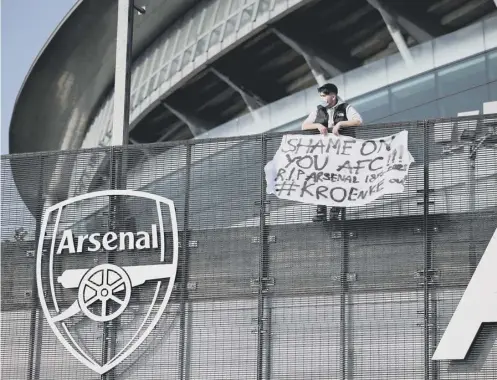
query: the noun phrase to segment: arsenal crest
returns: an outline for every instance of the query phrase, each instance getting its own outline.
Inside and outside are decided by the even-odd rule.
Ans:
[[[148,193],[128,190],[108,190],[82,195],[57,204],[47,209],[43,218],[37,252],[36,273],[39,298],[48,323],[59,340],[69,352],[81,362],[99,374],[105,373],[126,359],[147,337],[157,324],[166,308],[173,289],[178,263],[178,231],[174,205],[171,200]],[[98,335],[104,339],[94,339]]]

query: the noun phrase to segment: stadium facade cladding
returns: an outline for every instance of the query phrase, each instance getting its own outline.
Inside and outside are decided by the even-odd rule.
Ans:
[[[146,7],[146,14],[135,17],[134,29],[130,140],[132,144],[206,137],[259,133],[269,130],[294,129],[314,103],[316,83],[327,80],[337,83],[344,98],[353,102],[365,116],[366,122],[423,119],[429,117],[456,116],[457,111],[481,110],[482,103],[497,99],[495,69],[497,58],[497,9],[493,0],[452,2],[408,2],[401,9],[395,1],[350,0],[345,1],[305,0],[235,0],[185,1],[143,0],[138,5]],[[34,63],[17,98],[10,128],[10,153],[88,148],[108,145],[110,141],[117,2],[79,1],[55,31]],[[95,176],[106,161],[93,159],[84,172],[73,170],[71,159],[55,163],[54,172],[62,173],[50,196],[52,203],[95,186]],[[408,66],[389,30],[398,30],[415,66]],[[29,207],[36,195],[19,183],[19,172],[12,167],[20,194]],[[311,32],[304,26],[311,22],[323,26]],[[402,85],[415,94],[406,99]],[[462,98],[466,99],[463,109],[454,109]],[[347,15],[338,21],[329,23],[337,14]],[[331,40],[329,49],[322,45],[321,40]],[[420,82],[427,85],[417,94]]]

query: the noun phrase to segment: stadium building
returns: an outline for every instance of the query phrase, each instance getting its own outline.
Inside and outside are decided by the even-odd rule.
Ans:
[[[336,83],[342,97],[360,111],[367,124],[455,116],[464,111],[484,112],[484,103],[497,100],[497,31],[496,4],[491,0],[451,1],[399,1],[355,0],[332,1],[264,0],[172,1],[150,0],[134,4],[147,10],[135,18],[129,142],[133,144],[160,142],[193,138],[246,135],[273,130],[298,130],[302,121],[318,100],[315,86],[326,80]],[[79,1],[51,36],[30,69],[15,104],[10,130],[10,152],[17,153],[87,148],[110,145],[112,131],[113,87],[117,2]],[[106,170],[103,158],[90,157],[86,170],[73,173],[72,162],[58,162],[57,167],[67,174],[58,180],[52,202],[93,190],[102,182],[97,173]],[[30,205],[37,196],[19,182],[19,189],[25,202]],[[23,170],[12,169],[17,182]]]
[[[10,128],[10,156],[3,158],[12,171],[13,180],[3,170],[2,218],[21,225],[34,215],[35,222],[2,246],[2,340],[2,378],[93,379],[238,379],[489,380],[497,377],[496,331],[484,326],[464,362],[432,361],[432,356],[490,240],[497,221],[497,133],[494,119],[481,115],[497,113],[497,3],[493,0],[135,0],[129,147],[111,147],[117,1],[79,0],[54,32],[31,67],[16,101]],[[35,255],[42,211],[62,201],[115,186],[116,157],[125,157],[126,188],[173,199],[180,238],[178,272],[169,307],[142,347],[112,370],[98,377],[65,351],[46,323],[37,296],[61,298],[61,309],[71,309],[77,286],[62,290],[36,285],[59,274],[64,282],[63,270],[93,269],[112,262],[99,252],[56,256],[56,265],[47,260],[65,229],[77,236],[110,231],[111,201],[87,203],[79,209],[69,207],[50,222]],[[358,129],[358,138],[376,138],[409,130],[409,150],[414,159],[404,191],[361,206],[347,208],[345,217],[336,223],[312,223],[315,206],[276,198],[265,193],[264,166],[281,144],[281,132],[298,131],[302,122],[319,101],[317,86],[327,81],[337,84],[341,98],[357,107],[367,125]],[[75,339],[85,341],[84,349],[105,361],[120,349],[126,350],[127,331],[152,312],[147,303],[155,291],[149,282],[136,287],[118,323],[91,325],[80,312],[63,327],[76,330]],[[155,206],[141,200],[124,203],[128,232],[146,231],[154,221]],[[152,252],[122,252],[111,261],[119,268],[154,264]],[[13,206],[17,189],[29,212]],[[167,249],[171,249],[172,223],[165,221]],[[38,270],[52,269],[34,280],[36,258]],[[58,310],[57,301],[46,308]]]

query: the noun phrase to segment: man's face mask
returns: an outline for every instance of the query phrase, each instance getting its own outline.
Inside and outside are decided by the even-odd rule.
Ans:
[[[321,98],[320,105],[324,106],[322,107],[327,107],[334,103],[335,95],[331,94],[322,93],[320,94]]]

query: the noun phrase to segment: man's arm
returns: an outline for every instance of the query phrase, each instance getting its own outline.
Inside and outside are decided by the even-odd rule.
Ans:
[[[357,110],[353,107],[349,105],[346,111],[348,120],[346,121],[342,121],[336,124],[333,128],[333,134],[338,135],[339,133],[338,131],[343,128],[350,127],[355,127],[360,126],[363,124],[363,120],[361,116]]]
[[[352,106],[348,105],[346,112],[347,112],[347,116],[348,120],[346,121],[341,122],[343,127],[349,127],[360,126],[363,124],[363,120],[361,116],[357,110]]]
[[[327,128],[321,124],[319,123],[315,123],[314,121],[316,118],[316,111],[312,111],[309,115],[304,121],[301,126],[302,130],[311,130],[318,129],[322,134],[326,134],[327,132]]]
[[[302,130],[307,130],[320,129],[322,128],[327,129],[323,125],[319,123],[307,122],[304,121],[302,125]]]
[[[360,126],[362,125],[362,121],[358,119],[350,119],[352,120],[342,121],[336,124],[338,125],[338,124],[342,127],[353,127]]]

